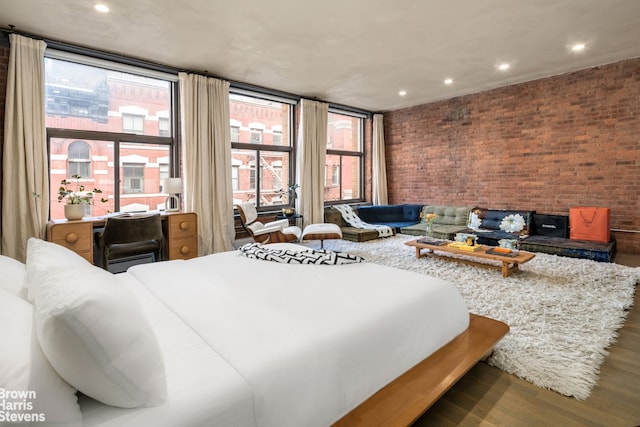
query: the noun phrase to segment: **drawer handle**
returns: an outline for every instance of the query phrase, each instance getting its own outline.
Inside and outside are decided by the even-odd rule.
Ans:
[[[189,223],[185,221],[184,221],[179,224],[179,228],[184,231],[188,230],[189,228]]]
[[[180,247],[180,251],[182,255],[187,255],[190,251],[190,250],[189,246],[185,246],[187,245]]]
[[[70,244],[72,244],[76,243],[79,239],[79,237],[77,233],[73,232],[72,233],[68,233],[65,237],[65,241]]]

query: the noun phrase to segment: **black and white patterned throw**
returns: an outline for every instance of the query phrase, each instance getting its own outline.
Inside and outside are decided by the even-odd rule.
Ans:
[[[242,246],[238,249],[241,253],[249,258],[289,264],[339,265],[364,262],[362,257],[343,252],[336,252],[328,250],[315,250],[313,249],[298,251],[283,249],[273,249],[259,243],[249,243]]]

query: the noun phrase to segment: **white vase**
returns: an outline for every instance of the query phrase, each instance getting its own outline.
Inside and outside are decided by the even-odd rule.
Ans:
[[[85,214],[85,203],[79,204],[64,204],[64,211],[65,217],[69,220],[79,220],[83,218]]]

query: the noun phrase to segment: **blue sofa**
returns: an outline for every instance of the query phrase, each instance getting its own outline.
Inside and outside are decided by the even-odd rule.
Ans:
[[[612,236],[608,243],[604,243],[591,241],[570,239],[569,226],[569,217],[564,215],[534,215],[532,229],[528,236],[521,241],[519,247],[525,251],[540,252],[568,257],[589,259],[604,262],[612,262],[616,251],[616,243]]]
[[[392,227],[396,233],[403,227],[411,226],[420,222],[420,214],[423,204],[399,204],[397,205],[386,205],[364,206],[354,207],[354,210],[362,220],[368,223],[386,225]]]
[[[529,234],[531,227],[534,211],[508,210],[498,210],[482,208],[475,208],[471,211],[476,213],[481,220],[479,231],[468,228],[464,233],[475,234],[477,237],[477,243],[490,246],[499,246],[499,240],[504,239],[508,239],[512,240],[519,239]],[[500,229],[500,225],[505,216],[518,214],[523,217],[525,223],[522,231],[515,233],[506,232]]]

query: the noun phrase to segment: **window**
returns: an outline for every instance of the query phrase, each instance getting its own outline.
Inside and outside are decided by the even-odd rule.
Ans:
[[[339,167],[334,165],[333,167],[332,165],[331,184],[332,185],[338,185],[339,183]]]
[[[325,174],[325,191],[324,198],[325,202],[361,200],[363,176],[363,128],[364,116],[356,115],[331,108],[328,115],[327,144]]]
[[[125,194],[136,193],[144,193],[144,164],[123,164],[123,185]]]
[[[239,178],[240,168],[241,167],[233,165],[235,166],[232,166],[232,189],[234,192],[239,190]]]
[[[234,203],[253,201],[258,209],[267,209],[287,203],[286,195],[293,172],[293,147],[290,128],[292,119],[294,100],[276,99],[267,95],[250,92],[234,93],[232,87],[230,95],[230,109],[232,152],[232,175]],[[274,137],[270,138],[268,133],[275,128]]]
[[[159,118],[158,120],[159,136],[167,137],[170,136],[170,123],[168,118]]]
[[[46,50],[45,58],[46,123],[49,152],[49,171],[51,194],[50,219],[64,219],[63,205],[57,201],[57,191],[60,181],[74,174],[80,175],[85,188],[100,188],[108,202],[90,206],[90,215],[102,215],[109,211],[156,209],[163,207],[166,195],[161,192],[165,177],[179,175],[176,165],[178,152],[172,123],[175,112],[177,77],[140,68],[111,63],[95,58],[86,58],[86,63],[79,63],[82,57],[74,56],[73,61],[67,60],[64,52]],[[152,125],[157,118],[158,126]]]
[[[272,140],[274,145],[281,145],[282,143],[282,132],[280,131],[273,131],[272,136]]]
[[[250,132],[250,142],[256,144],[261,144],[262,142],[262,130],[258,129],[251,129]]]
[[[70,178],[76,175],[86,179],[91,177],[91,166],[90,145],[83,141],[74,141],[69,145],[68,150],[67,177]]]
[[[250,172],[249,181],[249,188],[255,189],[256,187],[256,170],[255,159],[254,161],[250,161],[250,166],[249,174]]]
[[[240,128],[237,126],[231,126],[231,142],[239,142],[240,140],[239,135],[240,137]]]
[[[128,133],[138,134],[140,135],[144,134],[144,116],[127,114],[122,114],[123,124],[123,132]]]

